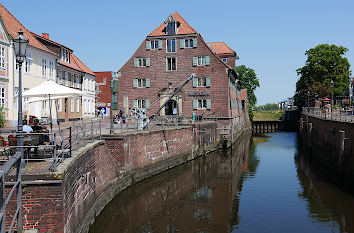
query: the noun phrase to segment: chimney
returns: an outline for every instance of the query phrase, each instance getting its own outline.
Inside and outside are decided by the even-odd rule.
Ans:
[[[47,33],[42,33],[42,37],[49,40],[49,34]]]

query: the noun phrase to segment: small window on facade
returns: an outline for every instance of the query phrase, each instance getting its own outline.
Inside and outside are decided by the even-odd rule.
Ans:
[[[159,44],[157,40],[155,41],[151,41],[151,49],[154,50],[155,49],[159,49]]]
[[[49,61],[49,77],[53,78],[54,76],[54,62],[53,61]]]
[[[205,64],[205,57],[198,57],[198,64],[196,65],[200,66],[204,66]]]
[[[169,39],[171,40],[167,40],[167,52],[176,52],[176,40],[174,39]]]
[[[78,113],[80,110],[80,102],[79,98],[76,98],[76,106],[77,104],[76,109]]]
[[[42,101],[42,109],[45,110],[46,110],[46,105],[47,105],[46,101]]]
[[[193,39],[185,39],[185,48],[193,48]]]
[[[170,58],[166,58],[167,62],[167,70],[169,71],[173,71],[177,70],[177,64],[176,59],[177,61],[176,57],[168,57]]]
[[[5,98],[6,100],[5,95],[5,86],[0,86],[0,105],[1,107],[5,107]]]
[[[175,33],[176,31],[176,24],[175,22],[171,22],[167,24],[167,26],[166,33],[170,35],[175,34],[177,33]]]
[[[42,59],[42,63],[41,61],[42,65],[42,77],[47,77],[47,60],[43,58]]]
[[[206,99],[201,99],[203,100],[198,100],[198,109],[206,109],[207,107],[207,103]]]
[[[0,68],[2,69],[6,69],[6,50],[5,46],[0,45]]]
[[[69,73],[68,72],[64,72],[65,74],[65,86],[69,86]]]
[[[71,79],[70,84],[71,82],[71,87],[74,87],[75,83],[75,75],[73,74],[71,74]]]
[[[74,106],[75,102],[74,104],[74,99],[75,98],[71,97],[71,112],[74,112],[74,110],[75,104]]]
[[[198,87],[206,87],[206,77],[199,77],[198,80]]]
[[[33,58],[32,60],[32,55],[30,53],[26,53],[25,66],[25,71],[26,73],[30,73],[31,72],[32,62]]]
[[[225,63],[227,63],[227,58],[222,58],[222,61]]]
[[[62,99],[59,99],[58,102],[58,111],[61,112],[62,112]]]

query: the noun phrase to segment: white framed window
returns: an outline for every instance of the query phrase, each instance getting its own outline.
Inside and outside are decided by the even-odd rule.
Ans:
[[[45,110],[46,110],[47,101],[42,101],[42,109]]]
[[[197,65],[200,66],[204,66],[206,63],[205,57],[198,57],[198,61]]]
[[[65,76],[65,86],[69,86],[69,73],[68,72],[64,72]]]
[[[75,102],[73,97],[71,97],[71,112],[74,112],[75,103],[73,102]]]
[[[210,110],[211,108],[211,100],[209,99],[194,99],[193,102],[193,109],[196,110]]]
[[[26,53],[25,65],[24,69],[26,73],[31,73],[32,63],[33,60],[32,55],[31,53]]]
[[[62,71],[58,71],[58,82],[59,84],[63,84],[63,80]]]
[[[227,58],[222,58],[222,61],[225,63],[227,63]]]
[[[149,67],[150,65],[150,58],[146,57],[137,57],[139,58],[135,58],[134,61],[134,67]]]
[[[150,101],[146,99],[135,99],[137,100],[133,100],[133,107],[137,108],[141,108],[148,109],[150,106]]]
[[[2,45],[0,45],[0,68],[2,69],[6,69],[6,61],[7,63],[6,54],[6,47]]]
[[[49,61],[49,77],[52,78],[54,77],[54,61],[50,60]]]
[[[80,110],[80,100],[78,96],[76,99],[76,109],[78,113]]]
[[[61,60],[66,62],[69,63],[70,63],[70,52],[67,50],[63,48],[61,50]]]
[[[166,58],[166,70],[169,71],[176,71],[177,69],[177,58],[175,57],[170,57]]]
[[[159,41],[157,40],[153,40],[155,41],[150,41],[151,45],[150,49],[153,50],[159,49]]]
[[[87,102],[85,98],[83,101],[83,111],[85,115],[87,111]]]
[[[75,83],[75,75],[73,74],[71,74],[70,86],[73,87],[74,87]]]
[[[206,77],[195,77],[197,78],[193,78],[193,87],[210,87],[211,83],[211,82],[210,78]]]
[[[58,111],[61,112],[62,112],[62,99],[58,99],[57,102],[58,100],[57,104],[58,102]]]
[[[47,60],[44,58],[41,59],[42,69],[42,73],[41,71],[42,77],[47,77]]]
[[[5,90],[5,86],[2,86],[1,84],[0,89],[0,105],[1,107],[5,107],[5,102],[6,98],[5,97],[6,95]]]
[[[80,76],[78,75],[76,75],[76,88],[80,88]]]
[[[188,48],[193,48],[193,39],[186,39],[184,40],[185,46],[183,47]]]
[[[133,88],[149,88],[150,86],[150,79],[143,79],[139,78],[141,79],[134,79],[133,82]]]
[[[166,33],[166,34],[171,35],[176,34],[176,23],[174,22],[170,22],[167,24]]]
[[[200,56],[196,57],[193,57],[193,66],[206,66],[210,65],[210,56]]]
[[[170,39],[166,40],[166,52],[176,52],[176,40],[174,39]]]

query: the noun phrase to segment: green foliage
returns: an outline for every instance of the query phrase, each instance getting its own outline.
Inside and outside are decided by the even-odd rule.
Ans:
[[[283,116],[285,111],[283,110],[277,110],[273,111],[269,110],[271,111],[258,111],[254,112],[254,116],[253,120],[255,121],[260,120],[258,121],[273,120],[280,120]]]
[[[274,103],[267,103],[267,104],[255,107],[255,111],[265,111],[274,110],[278,110],[278,104]]]
[[[6,109],[4,107],[0,106],[0,128],[4,127],[6,122],[5,115],[5,111]]]
[[[236,67],[236,71],[240,80],[242,88],[243,89],[247,89],[248,103],[248,110],[251,120],[253,117],[253,113],[252,109],[254,109],[257,101],[257,99],[254,93],[255,89],[260,86],[259,81],[256,74],[254,70],[244,65],[242,65]]]
[[[321,44],[306,51],[307,60],[305,64],[302,68],[297,69],[297,73],[300,77],[300,78],[296,85],[295,101],[297,106],[304,106],[308,97],[312,103],[315,97],[320,98],[328,97],[331,98],[331,90],[330,83],[332,79],[334,83],[333,93],[334,91],[334,96],[339,96],[347,95],[349,90],[350,76],[351,75],[350,66],[348,59],[344,57],[348,50],[347,48],[340,46],[324,44]]]

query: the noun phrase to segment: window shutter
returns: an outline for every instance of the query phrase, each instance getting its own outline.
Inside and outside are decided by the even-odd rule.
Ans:
[[[193,87],[197,87],[198,83],[198,78],[193,78]]]
[[[197,47],[197,39],[195,39],[197,38],[193,39],[193,48]]]
[[[197,110],[198,106],[198,100],[197,99],[193,99],[193,109],[196,110]]]
[[[185,43],[184,39],[180,39],[180,47],[181,49],[185,48]]]
[[[149,67],[150,65],[150,58],[146,58],[146,66]]]
[[[146,99],[145,101],[146,107],[146,109],[149,109],[150,107],[150,100]]]
[[[212,100],[208,99],[206,101],[206,109],[210,110],[211,108],[211,101]]]
[[[158,48],[161,49],[162,49],[162,40],[159,40],[158,43]]]
[[[211,86],[211,82],[210,78],[206,77],[206,87],[210,87]]]
[[[136,58],[134,58],[134,67],[138,67],[138,59]]]
[[[138,106],[138,100],[133,100],[133,108],[137,108]]]
[[[133,88],[137,88],[138,86],[138,79],[133,79]]]
[[[197,66],[198,58],[197,57],[193,57],[193,66]]]
[[[205,65],[208,65],[206,66],[210,65],[210,56],[206,56],[205,59],[205,63],[206,61]]]
[[[151,48],[151,41],[146,41],[146,50],[150,50]]]
[[[149,88],[150,86],[150,79],[146,79],[146,87]]]

